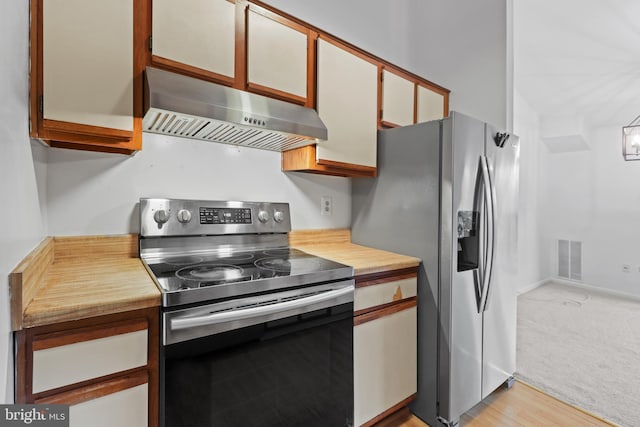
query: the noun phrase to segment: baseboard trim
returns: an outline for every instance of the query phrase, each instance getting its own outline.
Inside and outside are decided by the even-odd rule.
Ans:
[[[552,282],[576,288],[587,290],[596,293],[605,294],[603,295],[618,297],[632,300],[640,302],[640,296],[610,289],[604,288],[597,286],[569,280],[555,277],[548,279],[548,282]]]
[[[537,282],[532,283],[523,288],[518,290],[517,293],[518,296],[525,293],[529,292],[553,280],[550,276],[549,278],[544,279]]]

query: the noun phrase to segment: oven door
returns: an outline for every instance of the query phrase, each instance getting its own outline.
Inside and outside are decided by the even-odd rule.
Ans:
[[[339,282],[264,295],[165,313],[163,322],[165,344],[161,351],[160,405],[161,427],[207,426],[251,427],[294,426],[343,427],[353,425],[353,280]]]

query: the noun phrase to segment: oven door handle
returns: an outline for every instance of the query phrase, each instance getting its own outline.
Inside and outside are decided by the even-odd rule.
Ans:
[[[187,329],[197,327],[248,319],[277,313],[325,303],[323,306],[312,308],[317,309],[330,307],[336,305],[353,301],[354,284],[341,288],[324,292],[310,296],[267,305],[237,310],[210,313],[205,315],[185,317],[175,317],[170,320],[170,330],[176,330]],[[350,298],[343,297],[350,295]]]

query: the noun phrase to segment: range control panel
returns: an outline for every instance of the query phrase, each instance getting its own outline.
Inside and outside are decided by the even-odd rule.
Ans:
[[[276,233],[285,233],[291,230],[288,203],[187,200],[142,198],[140,202],[140,233],[141,237],[158,236],[214,235],[235,234]]]
[[[251,209],[247,208],[225,208],[199,207],[200,215],[200,224],[252,224],[252,218]]]

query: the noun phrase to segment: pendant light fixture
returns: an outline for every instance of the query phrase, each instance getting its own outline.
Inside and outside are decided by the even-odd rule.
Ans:
[[[634,160],[640,160],[640,114],[629,125],[622,128],[623,156],[626,161]]]

